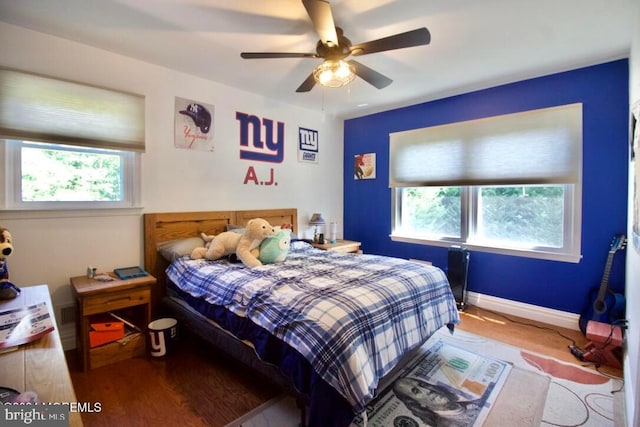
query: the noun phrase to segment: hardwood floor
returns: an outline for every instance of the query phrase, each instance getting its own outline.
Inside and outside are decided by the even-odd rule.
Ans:
[[[221,427],[282,392],[279,388],[225,356],[218,353],[195,338],[183,335],[176,352],[169,357],[160,359],[145,357],[127,360],[86,372],[81,372],[73,351],[66,353],[78,402],[100,403],[101,412],[81,414],[85,426],[133,426],[160,425]],[[574,331],[510,316],[506,316],[470,306],[461,314],[462,322],[457,328],[565,361],[583,365],[567,349],[573,339],[580,348],[588,342],[580,331]],[[601,366],[600,371],[611,375],[622,376],[621,370]]]
[[[196,338],[183,335],[174,353],[165,358],[142,357],[126,360],[82,373],[73,351],[66,353],[78,402],[99,402],[103,410],[98,413],[83,413],[82,418],[85,426],[173,426],[180,427],[193,426],[212,427],[225,425],[247,412],[279,394],[281,389],[225,356],[220,354]]]
[[[563,328],[513,316],[489,311],[470,305],[461,315],[460,329],[531,351],[550,356],[562,361],[577,364],[584,367],[596,370],[604,374],[622,377],[622,370],[603,365],[597,368],[593,363],[579,361],[570,351],[568,347],[572,343],[582,348],[589,342],[581,331]]]

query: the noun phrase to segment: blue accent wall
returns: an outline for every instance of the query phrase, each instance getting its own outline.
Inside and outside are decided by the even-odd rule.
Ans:
[[[429,260],[445,270],[447,266],[447,248],[390,241],[392,193],[388,186],[389,133],[573,103],[583,103],[583,145],[582,260],[577,264],[471,251],[467,290],[484,294],[579,314],[588,302],[588,293],[601,282],[611,240],[614,235],[627,230],[627,181],[629,146],[629,81],[628,60],[625,59],[514,83],[345,121],[344,136],[344,238],[361,241],[365,253]],[[376,179],[355,181],[353,177],[354,155],[364,153],[377,153]],[[624,289],[624,258],[619,252],[614,260],[610,281],[611,290],[622,293]]]

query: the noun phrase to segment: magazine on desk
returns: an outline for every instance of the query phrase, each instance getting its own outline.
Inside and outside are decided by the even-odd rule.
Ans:
[[[0,310],[0,350],[35,341],[55,329],[46,301],[29,306],[5,310]]]

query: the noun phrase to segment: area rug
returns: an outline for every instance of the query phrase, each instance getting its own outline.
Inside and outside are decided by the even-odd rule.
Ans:
[[[601,375],[591,370],[501,343],[457,329],[452,336],[444,327],[420,348],[404,366],[398,368],[379,388],[386,391],[390,389],[392,381],[402,372],[409,373],[418,359],[439,342],[491,359],[508,362],[507,374],[501,389],[487,414],[474,420],[473,426],[554,426],[563,427],[576,426],[599,427],[613,427],[617,425],[614,419],[614,398],[612,392],[621,388],[622,380]],[[293,399],[285,396],[279,396],[231,423],[226,427],[297,427],[299,423],[299,412]],[[415,427],[427,424],[414,415],[406,415],[405,419],[399,418],[399,425]],[[369,418],[368,427],[376,420]],[[383,391],[378,398],[388,395]],[[376,424],[394,426],[392,422],[385,424]]]
[[[440,339],[427,346],[423,346],[412,359],[401,368],[395,370],[379,388],[381,391],[375,399],[367,405],[366,415],[356,417],[352,424],[353,427],[373,427],[396,426],[417,427],[423,425],[470,427],[482,424],[494,405],[511,370],[512,366],[507,362],[453,345]]]

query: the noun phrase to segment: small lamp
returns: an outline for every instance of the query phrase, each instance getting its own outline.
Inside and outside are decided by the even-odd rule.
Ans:
[[[314,213],[311,218],[309,222],[309,225],[311,225],[315,226],[314,233],[314,242],[318,242],[318,226],[320,226],[325,225],[325,221],[322,217],[321,213]]]

